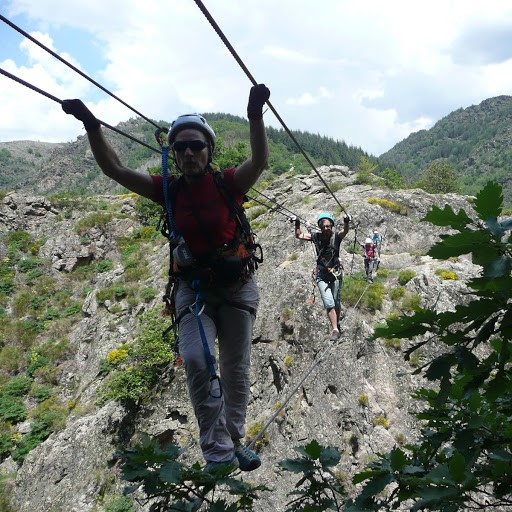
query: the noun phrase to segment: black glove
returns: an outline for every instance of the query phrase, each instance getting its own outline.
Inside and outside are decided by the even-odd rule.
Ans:
[[[348,213],[347,216],[345,216],[343,220],[344,220],[344,224],[349,224],[351,220],[351,217]]]
[[[268,88],[263,84],[259,84],[251,87],[248,103],[247,111],[247,115],[248,119],[253,120],[257,120],[262,119],[263,115],[263,106],[270,96],[270,92]]]
[[[295,220],[295,229],[299,229],[300,227],[300,221],[297,217]]]
[[[83,122],[85,128],[88,132],[99,128],[101,124],[98,120],[80,99],[70,99],[62,101],[62,108],[65,113],[73,115],[77,119]]]

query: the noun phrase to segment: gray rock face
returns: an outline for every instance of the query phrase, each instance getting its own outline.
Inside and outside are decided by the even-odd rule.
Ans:
[[[285,208],[268,212],[255,219],[262,228],[256,230],[266,258],[256,274],[261,291],[261,303],[254,331],[251,392],[247,421],[248,430],[259,430],[286,403],[268,427],[260,455],[264,465],[250,475],[250,480],[275,490],[265,494],[257,509],[263,511],[282,510],[295,483],[294,476],[279,470],[278,461],[295,456],[294,448],[315,438],[319,443],[338,447],[343,454],[338,470],[349,476],[359,470],[379,452],[389,451],[395,444],[413,440],[418,427],[410,412],[416,407],[409,394],[420,384],[398,349],[388,347],[380,340],[372,340],[373,326],[395,308],[392,300],[386,294],[381,309],[375,312],[345,307],[341,340],[330,343],[328,321],[310,276],[316,259],[311,245],[297,240],[288,218],[291,212],[314,225],[318,212],[331,211],[341,223],[344,208],[353,218],[351,229],[341,248],[347,288],[354,273],[363,271],[363,257],[350,249],[355,239],[362,240],[376,228],[384,235],[381,268],[389,272],[386,289],[398,287],[397,271],[410,268],[416,276],[405,285],[407,293],[420,296],[422,305],[445,312],[464,300],[465,282],[480,271],[466,257],[452,262],[439,262],[424,255],[442,231],[420,220],[434,204],[441,207],[449,203],[455,210],[464,209],[471,215],[471,206],[465,198],[454,194],[433,196],[420,190],[390,191],[354,184],[354,175],[345,167],[325,166],[318,169],[327,183],[336,187],[335,200],[315,175],[278,178],[264,193]],[[99,275],[93,289],[86,294],[82,304],[83,318],[68,335],[75,352],[61,378],[62,399],[75,400],[82,416],[70,416],[64,429],[55,433],[33,451],[18,468],[11,504],[17,512],[84,511],[98,510],[98,497],[119,495],[123,487],[118,468],[107,465],[117,445],[133,443],[141,432],[186,446],[184,459],[190,462],[201,461],[195,419],[188,398],[183,368],[167,369],[149,401],[130,411],[113,402],[100,407],[95,402],[101,381],[99,362],[116,346],[132,342],[141,312],[159,305],[160,295],[150,303],[133,306],[126,302],[114,310],[109,304],[99,305],[95,299],[97,290],[117,282],[124,270],[115,238],[138,226],[131,199],[111,198],[129,218],[115,219],[102,231],[89,231],[90,245],[83,246],[70,221],[65,219],[43,198],[24,198],[11,193],[0,206],[0,232],[24,229],[46,239],[38,255],[51,259],[54,275],[70,272],[80,264],[87,264],[100,256],[114,261],[114,269]],[[148,255],[150,277],[141,284],[164,290],[167,250],[162,240],[155,243],[154,253]],[[458,280],[441,280],[434,272],[440,268],[456,272]],[[14,462],[8,459],[0,467],[3,473],[12,472]],[[140,501],[134,505],[136,511],[149,511],[149,504]],[[390,201],[397,211],[392,213],[382,200]]]

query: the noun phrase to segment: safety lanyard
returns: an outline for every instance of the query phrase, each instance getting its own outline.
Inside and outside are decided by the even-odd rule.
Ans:
[[[210,387],[209,394],[214,398],[222,398],[222,388],[220,379],[216,373],[214,361],[210,351],[201,319],[201,315],[205,307],[203,296],[200,287],[200,280],[193,280],[192,286],[196,293],[196,298],[195,303],[189,306],[189,309],[196,318],[201,339],[203,346],[205,357],[210,373]]]

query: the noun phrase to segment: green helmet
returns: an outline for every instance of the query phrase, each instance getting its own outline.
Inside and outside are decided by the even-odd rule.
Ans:
[[[171,146],[173,144],[177,134],[181,130],[189,128],[196,129],[204,133],[211,147],[212,154],[214,152],[216,140],[216,136],[213,130],[204,117],[198,114],[185,114],[187,115],[182,115],[172,122],[168,134],[168,141]]]
[[[326,212],[323,212],[319,214],[317,218],[317,224],[320,225],[320,221],[324,219],[327,219],[331,221],[332,225],[336,224],[335,223],[334,219],[331,214],[330,214]]]

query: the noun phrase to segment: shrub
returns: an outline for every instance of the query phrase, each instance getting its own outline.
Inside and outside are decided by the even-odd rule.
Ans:
[[[415,272],[409,269],[405,269],[401,271],[400,271],[398,276],[398,280],[399,284],[403,286],[403,285],[407,284],[410,280],[416,276]]]
[[[403,215],[408,215],[407,207],[398,203],[390,201],[385,199],[375,198],[369,198],[368,201],[369,204],[376,204],[392,212],[397,213]]]
[[[173,340],[166,340],[162,339],[162,333],[168,326],[168,319],[161,316],[159,309],[155,309],[142,316],[137,338],[132,345],[120,348],[128,350],[128,355],[115,371],[111,372],[108,379],[100,393],[100,400],[107,400],[111,399],[120,401],[131,400],[137,400],[145,396],[152,387],[159,381],[163,367],[174,361]],[[100,368],[103,373],[110,372],[113,365],[106,359]],[[111,358],[115,361],[122,357],[122,353],[118,353]]]
[[[12,345],[4,345],[0,350],[0,368],[8,372],[16,372],[21,369],[24,364],[24,360],[23,356],[24,352],[20,347]]]
[[[401,346],[401,340],[398,338],[388,338],[390,339],[385,339],[384,344],[385,347],[397,350],[400,350]]]
[[[285,307],[282,311],[280,317],[280,321],[282,322],[286,322],[290,320],[292,318],[293,314],[291,309],[287,307]]]
[[[367,407],[369,403],[369,399],[367,394],[363,393],[358,396],[358,402],[361,406],[366,407]]]
[[[93,227],[97,227],[103,230],[108,223],[112,220],[113,216],[111,213],[96,212],[91,214],[77,222],[75,226],[75,231],[80,235],[84,235],[87,231],[89,229]]]
[[[378,417],[373,420],[373,425],[376,426],[381,426],[385,428],[385,429],[389,429],[389,422],[387,418],[380,416],[382,417]]]
[[[96,299],[98,303],[98,304],[102,305],[108,300],[109,300],[113,301],[115,296],[114,288],[112,287],[108,287],[97,291],[96,294]]]
[[[284,364],[285,368],[289,368],[293,365],[294,361],[294,359],[292,356],[288,355],[286,355],[284,359]]]
[[[105,508],[105,512],[133,512],[133,507],[131,499],[127,496],[115,496],[106,504]]]
[[[129,353],[127,348],[121,347],[123,348],[118,349],[114,349],[107,354],[106,359],[108,363],[114,366],[118,365],[127,359]]]
[[[416,294],[409,294],[404,297],[401,303],[402,310],[406,311],[417,312],[421,310],[421,297]]]
[[[96,270],[98,273],[102,273],[110,271],[113,267],[113,263],[111,260],[105,259],[106,260],[99,261],[96,266]]]
[[[13,459],[18,462],[22,462],[31,450],[35,448],[45,440],[47,439],[52,432],[49,424],[42,420],[38,420],[33,423],[30,430],[20,441],[17,445],[16,449],[13,450],[11,454]]]
[[[30,361],[27,370],[27,374],[33,378],[38,369],[43,368],[49,365],[49,361],[47,357],[40,355],[34,348],[31,351]]]
[[[364,297],[364,302],[367,308],[371,311],[375,311],[381,309],[384,297],[385,290],[384,286],[380,283],[375,283],[370,285]]]
[[[458,276],[456,272],[448,270],[442,269],[436,269],[434,273],[438,276],[443,280],[458,280]]]
[[[10,279],[4,279],[0,280],[0,295],[10,295],[15,289],[15,285],[14,280]]]
[[[401,286],[394,288],[389,291],[389,296],[392,300],[396,300],[395,301],[400,299],[405,295],[406,291],[405,287]]]
[[[145,302],[149,302],[154,299],[157,295],[158,291],[154,288],[153,287],[149,287],[141,290],[140,295],[142,299]]]
[[[39,402],[42,402],[51,398],[53,394],[53,386],[44,385],[33,383],[29,393],[30,396],[34,398]]]
[[[247,428],[246,433],[246,441],[248,445],[260,434],[264,427],[263,423],[257,422],[252,424]],[[269,443],[269,438],[268,431],[265,431],[261,437],[256,442],[254,446],[257,451]]]
[[[389,269],[385,268],[383,268],[379,266],[378,273],[378,277],[381,278],[385,279],[389,277],[390,272]]]
[[[16,252],[20,251],[25,252],[29,251],[30,247],[33,243],[33,237],[27,232],[22,230],[20,231],[12,231],[8,233],[6,241],[8,247],[10,252],[14,251]]]
[[[254,207],[249,210],[248,210],[246,214],[249,221],[255,220],[255,219],[264,214],[267,212],[267,208],[263,206],[257,206],[259,207]]]

